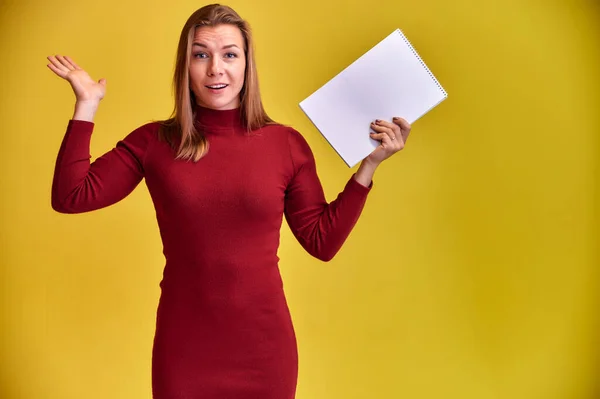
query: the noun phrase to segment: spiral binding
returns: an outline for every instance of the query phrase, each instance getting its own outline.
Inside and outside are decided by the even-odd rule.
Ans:
[[[417,52],[408,39],[400,29],[397,29],[397,31],[414,54],[420,62],[430,76],[434,82],[436,84],[446,97],[447,97],[447,93],[429,69]]]

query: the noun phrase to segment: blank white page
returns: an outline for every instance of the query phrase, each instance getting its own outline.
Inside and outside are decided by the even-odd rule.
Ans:
[[[390,120],[395,116],[402,117],[412,124],[422,116],[446,98],[447,94],[401,31],[397,29],[328,82],[300,103],[300,107],[307,116],[349,167],[353,167],[372,152],[380,143],[369,137],[370,125],[375,119]]]

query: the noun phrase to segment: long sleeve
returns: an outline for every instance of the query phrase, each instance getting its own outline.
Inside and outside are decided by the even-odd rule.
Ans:
[[[51,199],[52,208],[58,212],[65,213],[82,213],[109,206],[126,197],[137,186],[144,176],[144,157],[149,140],[148,124],[135,130],[122,140],[118,142],[114,148],[91,163],[90,144],[94,123],[80,120],[70,120],[57,157],[53,179]]]
[[[289,136],[290,149],[293,167],[293,176],[286,190],[285,205],[285,216],[292,232],[304,249],[313,256],[324,261],[330,261],[340,249],[358,220],[373,184],[368,187],[361,185],[352,176],[335,200],[330,203],[326,201],[321,183],[317,175],[314,157],[310,148],[304,138],[293,129]]]

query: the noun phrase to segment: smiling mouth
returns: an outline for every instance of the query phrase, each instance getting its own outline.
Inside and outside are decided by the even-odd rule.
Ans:
[[[225,84],[219,84],[217,85],[210,85],[204,86],[207,88],[211,90],[221,90],[229,86]]]

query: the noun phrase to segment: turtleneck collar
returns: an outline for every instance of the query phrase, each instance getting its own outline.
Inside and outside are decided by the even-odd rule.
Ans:
[[[198,127],[207,133],[216,132],[229,132],[231,133],[244,131],[245,127],[242,120],[241,111],[239,107],[235,109],[227,110],[218,110],[207,108],[200,106],[196,106],[195,111],[195,120],[198,125]]]

